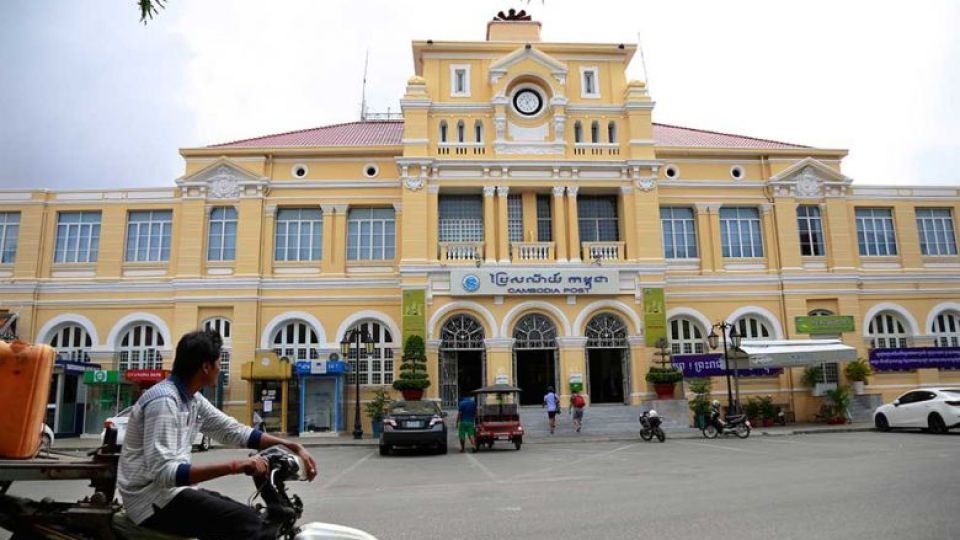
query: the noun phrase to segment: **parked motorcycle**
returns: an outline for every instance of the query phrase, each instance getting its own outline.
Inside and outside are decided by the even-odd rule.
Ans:
[[[709,439],[713,439],[722,434],[728,434],[732,433],[742,439],[749,437],[751,430],[751,426],[745,414],[731,415],[722,420],[719,409],[714,409],[711,413],[702,429],[703,436]]]
[[[114,497],[119,448],[108,439],[104,445],[91,454],[92,460],[65,460],[59,463],[46,460],[35,465],[29,462],[0,462],[0,527],[13,533],[12,540],[31,539],[79,540],[83,539],[124,540],[154,538],[179,539],[171,535],[161,535],[138,526],[128,518]],[[306,481],[306,468],[300,457],[281,446],[274,446],[258,453],[269,462],[266,477],[253,479],[257,490],[252,500],[259,496],[263,503],[250,503],[268,524],[276,528],[278,540],[377,540],[371,534],[339,525],[315,522],[297,526],[297,520],[302,516],[303,504],[298,495],[288,495],[286,481]],[[80,501],[71,503],[54,501],[48,498],[38,501],[5,494],[13,480],[80,479],[89,478],[96,493]]]
[[[665,442],[665,434],[661,427],[662,420],[654,409],[649,411],[644,411],[639,418],[641,425],[641,430],[640,435],[643,440],[649,442],[655,435],[660,442]]]

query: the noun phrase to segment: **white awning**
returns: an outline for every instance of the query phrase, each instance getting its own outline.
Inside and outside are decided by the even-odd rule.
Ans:
[[[857,359],[857,352],[855,348],[844,344],[839,339],[828,339],[826,340],[785,340],[763,341],[742,341],[740,347],[730,351],[730,359],[731,369],[777,368],[796,367],[802,367],[820,364],[826,362],[848,362]]]

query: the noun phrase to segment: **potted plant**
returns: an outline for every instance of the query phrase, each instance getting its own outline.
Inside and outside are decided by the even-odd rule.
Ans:
[[[774,424],[774,420],[776,412],[772,397],[770,395],[758,398],[759,412],[762,422],[763,427],[772,427]]]
[[[707,378],[702,379],[691,379],[689,382],[689,390],[695,394],[689,405],[694,416],[695,427],[701,429],[705,426],[707,417],[710,413],[710,403],[711,381]]]
[[[405,342],[399,377],[393,383],[393,388],[401,392],[405,400],[418,400],[422,398],[425,389],[430,386],[426,364],[425,346],[422,337],[415,335],[410,335]]]
[[[384,389],[377,389],[374,393],[374,397],[363,405],[364,410],[371,420],[373,436],[378,438],[382,430],[382,422],[389,404],[391,400],[389,395]]]
[[[757,427],[761,426],[761,412],[760,401],[756,398],[752,397],[748,398],[743,408],[743,411],[746,415],[752,426]]]
[[[848,387],[842,386],[835,389],[827,390],[827,396],[832,404],[832,416],[827,421],[831,424],[844,424],[848,422],[848,411],[852,398]]]
[[[645,378],[647,382],[653,384],[658,399],[673,399],[675,384],[683,379],[682,371],[674,367],[657,367],[655,366],[650,368]]]
[[[805,367],[801,379],[801,384],[811,388],[813,396],[821,396],[823,392],[822,388],[819,386],[823,379],[823,368],[819,365]]]
[[[865,392],[865,386],[872,371],[868,362],[864,358],[859,358],[847,364],[844,369],[847,378],[852,384],[854,395],[863,395]]]

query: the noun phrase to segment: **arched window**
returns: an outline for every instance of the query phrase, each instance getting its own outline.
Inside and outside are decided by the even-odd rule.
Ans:
[[[205,321],[203,325],[204,330],[212,330],[217,332],[221,337],[223,341],[223,345],[221,350],[220,365],[224,386],[229,384],[230,365],[232,345],[231,332],[231,320],[221,317],[215,317]]]
[[[291,321],[276,330],[273,337],[273,351],[280,357],[286,357],[292,362],[300,360],[319,359],[318,350],[319,342],[316,332],[308,323],[301,321]]]
[[[607,135],[608,133],[608,143],[617,143],[617,125],[613,120],[608,123]]]
[[[457,143],[465,143],[465,125],[463,120],[459,120],[457,126]]]
[[[816,317],[821,316],[831,316],[835,314],[832,311],[827,309],[815,309],[808,312],[808,316]]]
[[[63,360],[71,362],[83,363],[90,362],[89,351],[93,346],[91,337],[82,326],[74,324],[70,324],[60,327],[50,341],[49,345],[57,350],[57,358]]]
[[[139,323],[127,329],[121,338],[118,349],[117,360],[119,370],[123,371],[131,369],[162,369],[163,360],[160,349],[165,345],[163,337],[156,327],[149,323]]]
[[[441,330],[441,349],[472,350],[484,350],[484,330],[482,326],[474,317],[464,314],[458,314],[447,320]]]
[[[599,128],[599,121],[592,121],[590,133],[591,135],[591,143],[600,143]]]
[[[874,316],[869,323],[868,332],[872,348],[904,348],[908,347],[908,342],[911,335],[906,331],[906,327],[899,315],[892,312],[881,312]]]
[[[759,317],[752,315],[746,315],[737,320],[735,325],[740,336],[745,340],[768,339],[774,335],[767,321]]]
[[[678,317],[670,320],[670,342],[672,354],[704,354],[706,351],[705,341],[703,331],[697,322],[688,318]]]
[[[627,348],[627,327],[621,318],[616,315],[609,313],[602,313],[592,318],[586,327],[585,332],[587,339],[586,348]]]
[[[446,120],[440,122],[439,129],[439,138],[441,143],[447,142],[448,138],[448,128]]]
[[[534,313],[524,316],[516,325],[514,329],[513,336],[515,340],[514,349],[553,349],[557,348],[557,343],[556,339],[557,333],[556,328],[552,321],[547,317],[543,315]]]
[[[373,339],[375,343],[373,352],[369,356],[361,346],[359,369],[352,369],[348,377],[349,382],[355,384],[354,374],[359,372],[360,384],[369,384],[380,385],[391,384],[394,379],[394,342],[392,334],[386,326],[377,321],[363,321],[353,325],[347,332],[348,336],[352,330],[358,329],[362,332],[367,332]],[[357,357],[357,347],[351,347],[348,359],[352,367],[356,367]]]
[[[575,143],[583,143],[583,129],[581,121],[576,121],[574,125],[574,135]]]
[[[933,324],[933,333],[935,337],[936,346],[943,347],[956,347],[960,346],[960,313],[953,311],[944,311],[937,315]]]
[[[478,120],[474,123],[475,141],[477,143],[483,143],[483,126],[482,121]]]

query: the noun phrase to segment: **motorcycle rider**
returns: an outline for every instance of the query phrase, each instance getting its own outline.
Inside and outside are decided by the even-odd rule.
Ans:
[[[726,423],[723,419],[720,413],[721,411],[721,405],[719,400],[713,400],[711,403],[711,415],[717,423],[721,428],[726,426]]]
[[[223,476],[241,473],[260,477],[268,471],[266,459],[256,456],[225,462],[202,465],[191,465],[191,443],[196,430],[222,443],[257,449],[283,445],[299,456],[304,462],[310,481],[317,475],[316,463],[303,446],[245,426],[214,407],[199,391],[202,387],[216,384],[220,373],[221,336],[212,329],[185,334],[178,343],[171,376],[147,390],[135,404],[129,418],[118,469],[117,483],[128,517],[139,525],[173,535],[203,539],[224,538],[275,539],[276,531],[265,523],[253,508],[214,492],[193,487],[197,484]]]

